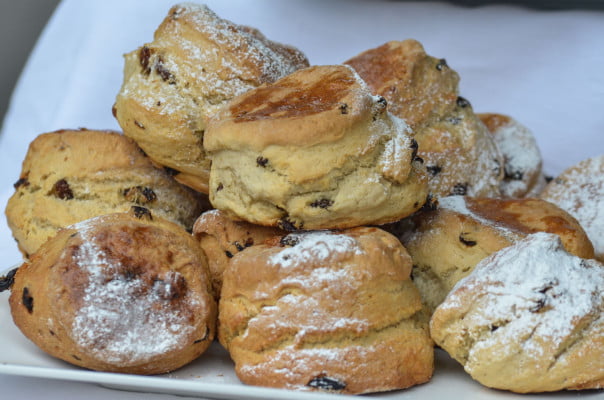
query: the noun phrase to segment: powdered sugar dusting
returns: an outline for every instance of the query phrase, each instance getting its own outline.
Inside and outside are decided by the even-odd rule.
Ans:
[[[71,227],[80,229],[83,240],[75,259],[79,268],[88,273],[88,283],[85,289],[81,307],[76,313],[72,326],[72,339],[85,351],[106,362],[119,363],[125,366],[143,362],[154,356],[163,354],[182,344],[193,328],[181,314],[172,312],[169,307],[173,287],[182,276],[177,272],[171,271],[150,286],[137,277],[126,277],[118,272],[124,268],[118,263],[108,261],[108,257],[97,245],[93,236],[88,231],[91,222],[83,222]],[[195,299],[188,299],[191,305],[195,303]]]
[[[472,368],[473,355],[483,350],[510,349],[512,344],[521,344],[526,357],[543,358],[555,362],[557,353],[564,350],[564,346],[576,329],[579,321],[590,315],[597,315],[602,312],[602,293],[604,289],[604,265],[594,260],[583,260],[565,251],[559,238],[555,235],[544,233],[536,233],[519,242],[492,255],[480,262],[469,276],[459,281],[440,308],[460,306],[460,293],[473,292],[476,297],[464,300],[480,305],[463,318],[466,323],[483,327],[484,334],[471,347],[466,368]],[[495,354],[491,357],[505,357],[505,354]]]

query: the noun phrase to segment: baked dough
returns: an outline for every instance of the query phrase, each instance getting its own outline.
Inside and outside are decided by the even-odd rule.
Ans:
[[[274,81],[300,68],[308,66],[307,58],[295,48],[270,41],[256,29],[237,25],[218,16],[204,5],[184,3],[172,7],[164,20],[154,34],[154,40],[125,55],[124,80],[113,109],[114,114],[125,134],[133,138],[154,161],[172,169],[177,180],[199,191],[207,193],[210,163],[202,144],[207,117],[215,112],[233,97],[261,84]]]
[[[595,260],[582,259],[566,252],[557,235],[536,233],[490,256],[478,264],[472,274],[460,281],[435,312],[431,321],[431,333],[436,343],[462,364],[471,377],[489,387],[523,393],[554,391],[565,389],[604,389],[604,265]]]
[[[207,198],[179,184],[163,168],[157,168],[132,140],[116,132],[81,129],[77,130],[63,130],[42,134],[32,141],[23,163],[19,179],[15,184],[15,192],[7,203],[6,214],[8,224],[23,254],[27,257],[35,251],[60,228],[95,216],[128,210],[134,205],[146,207],[156,215],[174,222],[189,230],[207,203]]]
[[[196,241],[185,231],[176,225],[152,215],[148,209],[136,206],[131,212],[106,215],[83,221],[61,230],[35,253],[17,270],[9,301],[14,322],[27,337],[48,354],[75,365],[94,370],[139,374],[160,374],[179,368],[202,354],[211,343],[215,334],[216,306],[211,289],[205,256]]]
[[[416,158],[417,144],[409,135],[408,127],[403,121],[387,112],[387,105],[382,97],[373,96],[365,84],[349,66],[314,66],[297,71],[278,81],[250,91],[236,98],[212,117],[207,127],[204,144],[212,159],[210,182],[210,200],[214,206],[239,219],[266,226],[277,226],[285,230],[342,228],[395,221],[409,215],[421,207],[427,197],[426,172],[421,160]]]
[[[362,227],[338,232],[320,231],[293,233],[250,248],[235,255],[225,273],[219,309],[219,338],[234,360],[237,376],[247,384],[308,391],[320,390],[351,394],[358,394],[404,388],[430,380],[433,369],[433,346],[426,329],[427,320],[424,316],[419,294],[410,278],[411,259],[395,237],[379,229]]]

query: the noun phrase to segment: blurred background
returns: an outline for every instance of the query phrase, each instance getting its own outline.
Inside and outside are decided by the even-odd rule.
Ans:
[[[2,58],[0,65],[0,126],[9,104],[10,96],[25,62],[35,43],[38,36],[60,0],[0,0],[0,46]],[[594,9],[604,11],[604,0],[510,0],[506,1],[490,0],[452,0],[448,2],[471,7],[479,6],[487,4],[506,3],[529,7],[553,10],[566,9]],[[141,0],[142,7],[147,0]],[[88,1],[103,1],[101,0],[84,0]],[[202,4],[203,0],[196,0]],[[175,4],[180,0],[174,0]]]

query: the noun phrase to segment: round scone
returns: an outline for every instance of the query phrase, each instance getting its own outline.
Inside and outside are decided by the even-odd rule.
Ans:
[[[10,299],[11,312],[15,323],[27,337],[48,354],[87,369],[138,374],[159,374],[179,368],[201,355],[211,343],[215,334],[217,307],[213,297],[205,255],[191,235],[176,225],[154,216],[144,207],[135,207],[131,213],[110,214],[83,221],[61,230],[44,244],[16,273]]]
[[[419,145],[418,155],[424,160],[430,177],[429,186],[430,193],[437,197],[453,194],[480,197],[499,197],[499,183],[503,176],[503,160],[492,137],[485,126],[474,113],[469,102],[458,94],[459,75],[443,60],[429,56],[419,42],[410,39],[403,41],[392,41],[373,49],[368,50],[345,62],[354,68],[367,83],[373,93],[383,96],[389,102],[389,110],[409,124]]]
[[[202,144],[207,117],[211,115],[233,97],[266,82],[272,82],[300,68],[308,66],[307,58],[295,48],[270,41],[255,29],[234,24],[219,17],[205,6],[185,3],[172,7],[167,16],[155,32],[153,41],[125,55],[124,80],[113,109],[114,114],[125,134],[133,138],[154,161],[175,170],[175,179],[199,191],[207,193],[210,163]]]
[[[535,232],[547,232],[559,235],[568,251],[582,258],[593,258],[593,247],[585,232],[577,221],[565,211],[550,203],[539,199],[513,199],[475,198],[460,196],[450,196],[439,200],[439,204],[436,210],[419,213],[413,217],[414,228],[401,235],[401,239],[413,260],[413,272],[414,282],[420,291],[424,302],[429,312],[435,309],[459,280],[471,273],[476,264],[491,254]]]
[[[189,230],[207,202],[201,195],[175,182],[164,169],[156,167],[132,140],[116,132],[83,130],[64,130],[42,134],[32,141],[23,163],[19,180],[15,184],[15,192],[8,202],[6,210],[7,222],[22,252],[27,257],[35,251],[60,228],[99,215],[129,210],[132,205],[145,206],[158,216],[174,222]]]
[[[196,221],[193,227],[193,235],[199,242],[207,257],[214,293],[219,296],[222,285],[222,276],[234,255],[254,245],[263,243],[266,239],[286,233],[277,228],[256,225],[243,221],[236,221],[231,219],[222,211],[215,209],[204,212]]]
[[[582,259],[566,252],[557,236],[545,233],[536,233],[490,256],[478,264],[472,274],[460,281],[433,314],[430,325],[434,341],[461,363],[472,378],[487,386],[521,393],[555,391],[566,389],[604,389],[604,273],[604,265],[595,260]]]
[[[477,114],[492,134],[504,160],[504,178],[500,184],[501,193],[503,197],[512,198],[535,197],[542,191],[546,184],[546,179],[542,172],[542,161],[541,154],[534,137],[531,131],[514,119],[506,115],[490,113]]]
[[[391,222],[411,214],[422,206],[427,196],[425,167],[416,156],[417,144],[409,135],[408,127],[403,121],[387,112],[385,99],[371,94],[366,85],[349,66],[316,66],[298,71],[274,83],[250,91],[236,98],[210,119],[203,144],[211,155],[210,200],[213,205],[237,217],[260,225],[277,226],[285,230],[340,228]]]
[[[395,237],[377,228],[360,227],[338,232],[320,231],[293,233],[250,248],[234,256],[225,273],[219,308],[219,339],[229,352],[239,378],[246,384],[308,391],[321,390],[355,394],[398,389],[429,381],[433,370],[433,347],[427,331],[427,319],[422,311],[420,296],[410,279],[411,259]]]
[[[583,227],[593,243],[595,250],[595,257],[604,263],[604,154],[584,160],[566,170],[548,184],[539,197],[555,204],[575,217]]]

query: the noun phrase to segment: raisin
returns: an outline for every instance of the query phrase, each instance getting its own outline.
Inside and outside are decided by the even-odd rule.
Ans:
[[[459,96],[456,101],[457,106],[464,108],[470,106],[471,106],[470,102],[466,99],[460,96]]]
[[[142,205],[155,201],[157,197],[153,190],[150,188],[142,186],[134,186],[123,190],[123,195],[128,201],[133,202],[137,204]]]
[[[542,310],[545,306],[546,302],[545,299],[541,298],[542,299],[538,299],[533,306],[529,308],[529,311],[532,313],[537,313]]]
[[[30,293],[29,294],[29,289],[26,287],[23,288],[22,297],[22,302],[30,314],[33,312],[34,300]]]
[[[437,70],[441,71],[446,68],[448,67],[448,65],[446,61],[446,59],[442,58],[444,59],[441,59],[437,62],[436,67]]]
[[[219,184],[216,189],[217,192],[223,190],[224,186],[222,183],[219,183]]]
[[[132,205],[131,210],[136,218],[140,219],[145,218],[151,220],[152,220],[152,216],[150,211],[147,208],[139,206],[133,206]]]
[[[117,118],[117,109],[115,103],[112,107],[112,114],[114,118]]]
[[[467,191],[467,183],[457,183],[453,188],[451,195],[466,195]]]
[[[249,247],[253,245],[254,243],[254,239],[252,237],[248,237],[250,238],[247,238],[244,245],[246,246],[244,247]]]
[[[76,355],[71,354],[73,355],[72,356],[75,360],[80,361],[81,361],[81,358]]]
[[[431,176],[435,176],[439,174],[442,170],[442,167],[441,167],[437,165],[432,165],[434,166],[426,166],[427,171],[429,172]]]
[[[149,59],[152,53],[151,49],[146,46],[144,46],[140,49],[139,54],[139,62],[142,68],[142,71],[144,75],[149,75],[151,71],[150,67],[149,66]]]
[[[13,185],[15,189],[19,189],[21,187],[26,187],[30,184],[27,178],[19,178]]]
[[[346,384],[340,380],[326,376],[323,374],[312,379],[308,382],[307,386],[319,389],[330,391],[340,391],[346,388]]]
[[[175,76],[164,66],[164,61],[162,57],[160,56],[155,66],[155,70],[157,74],[161,77],[163,81],[167,82],[170,84],[175,84],[176,82]]]
[[[411,158],[412,160],[416,158],[419,146],[417,141],[416,140],[412,138],[410,147],[412,150],[412,154]]]
[[[256,160],[257,165],[261,167],[266,167],[267,164],[269,160],[268,159],[261,156],[258,156]]]
[[[228,258],[232,258],[233,256],[233,254],[229,251],[227,250],[226,249],[225,254]]]
[[[15,268],[11,270],[5,275],[6,276],[0,277],[0,292],[2,292],[11,288],[14,283],[14,277],[16,272],[18,268]]]
[[[288,235],[281,237],[279,244],[284,247],[292,247],[298,244],[300,240],[300,238],[296,236]]]
[[[346,103],[342,103],[339,107],[341,114],[348,114],[348,105]]]
[[[282,219],[278,221],[278,227],[283,230],[288,231],[295,231],[299,229],[299,228],[294,225],[296,224],[287,218],[282,218]],[[301,230],[301,225],[300,228]]]
[[[459,241],[465,245],[469,247],[472,247],[476,245],[477,243],[476,241],[472,240],[467,240],[464,236],[468,233],[462,232],[459,236]]]
[[[333,205],[334,201],[330,199],[322,198],[311,203],[310,206],[311,207],[316,208],[320,208],[325,209]]]
[[[233,244],[236,248],[238,251],[242,251],[246,248],[239,243],[240,242],[235,241]]]
[[[50,194],[63,200],[69,200],[74,198],[73,193],[68,183],[65,179],[60,179],[54,184]]]
[[[545,178],[546,183],[550,183],[554,178],[553,176],[544,176],[544,180]]]
[[[421,211],[433,211],[437,210],[438,206],[438,200],[430,194],[428,194],[425,202],[421,209]]]
[[[499,330],[499,326],[493,325],[490,326],[490,331],[493,332],[495,332],[498,328]]]

